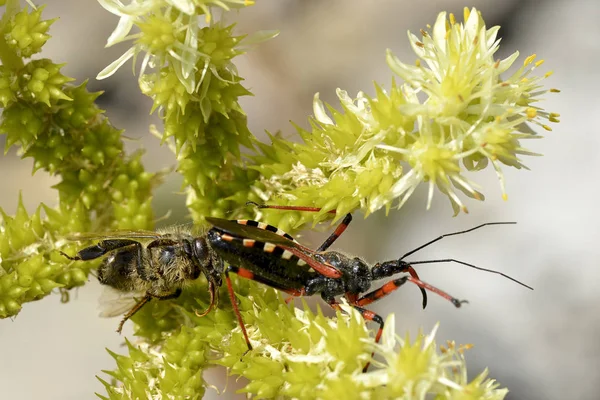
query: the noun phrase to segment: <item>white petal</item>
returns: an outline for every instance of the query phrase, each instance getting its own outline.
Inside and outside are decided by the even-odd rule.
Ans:
[[[123,55],[116,60],[110,64],[99,73],[96,78],[97,80],[101,80],[109,77],[115,73],[118,68],[119,68],[132,57],[135,53],[135,48],[133,47],[126,51]]]
[[[318,92],[314,94],[313,103],[313,112],[315,117],[317,121],[325,125],[334,125],[334,123],[331,119],[327,114],[324,107],[323,102],[319,98],[319,94]]]
[[[464,31],[465,29],[466,36],[469,40],[469,44],[476,37],[479,32],[480,24],[480,16],[478,11],[474,7],[470,11],[469,17],[465,23]],[[482,39],[484,38],[479,38]]]
[[[243,50],[241,51],[246,51],[257,45],[273,38],[279,35],[280,31],[276,30],[263,30],[256,32],[247,36],[240,41],[236,47],[237,48]]]
[[[514,62],[518,57],[520,52],[516,51],[508,57],[500,61],[499,65],[497,69],[498,73],[502,73],[506,71]]]
[[[197,33],[198,29],[198,24],[189,24],[187,29],[186,34],[184,45],[185,45],[184,50],[182,57],[182,76],[186,79],[195,71],[197,62],[199,58],[197,51],[198,37]]]
[[[421,46],[417,45],[418,42],[421,43],[421,41],[417,36],[413,34],[409,31],[408,34],[409,42],[411,46],[411,47],[417,56],[422,59],[425,59],[427,55],[427,51],[426,48]]]
[[[115,15],[124,15],[122,11],[124,7],[124,6],[120,1],[116,0],[98,0],[98,3],[106,10],[111,13]]]
[[[487,39],[486,37],[486,47],[491,48],[496,40],[497,34],[500,28],[500,26],[495,26],[491,28],[486,32]]]
[[[194,15],[195,13],[195,3],[191,0],[166,0],[167,3],[170,4],[182,12],[188,15]]]
[[[433,39],[437,48],[445,53],[446,45],[446,12],[439,13],[435,23],[434,24],[432,33]]]
[[[106,47],[109,47],[123,40],[131,30],[134,22],[134,17],[124,16],[120,18],[120,19],[115,30],[111,34],[107,40]]]

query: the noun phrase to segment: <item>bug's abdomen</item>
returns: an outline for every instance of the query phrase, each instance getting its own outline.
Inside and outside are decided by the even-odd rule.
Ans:
[[[262,242],[254,239],[237,237],[213,228],[207,233],[207,238],[210,245],[219,256],[230,265],[247,269],[257,275],[277,283],[286,288],[297,289],[304,287],[309,280],[317,275],[304,261],[282,247],[268,242]]]

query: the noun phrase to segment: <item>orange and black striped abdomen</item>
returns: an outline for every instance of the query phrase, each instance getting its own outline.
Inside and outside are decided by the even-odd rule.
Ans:
[[[308,281],[318,275],[306,262],[287,249],[296,245],[293,240],[279,233],[248,224],[239,224],[235,221],[231,221],[207,218],[214,226],[207,234],[207,239],[214,251],[225,261],[232,266],[244,268],[259,276],[290,289],[302,289]]]

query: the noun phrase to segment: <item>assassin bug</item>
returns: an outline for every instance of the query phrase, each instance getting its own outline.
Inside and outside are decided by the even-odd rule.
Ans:
[[[300,244],[289,235],[273,226],[249,220],[227,220],[212,218],[206,220],[214,226],[208,233],[209,241],[215,252],[230,264],[225,271],[225,278],[238,321],[250,348],[251,348],[242,318],[237,308],[229,272],[235,273],[242,277],[259,282],[294,296],[308,296],[318,294],[334,309],[341,309],[335,297],[344,296],[353,307],[360,312],[364,319],[376,322],[380,326],[376,335],[376,342],[380,339],[384,324],[383,317],[363,307],[388,295],[408,281],[418,285],[423,295],[423,308],[427,303],[426,289],[450,301],[458,308],[464,302],[420,280],[412,265],[445,262],[454,262],[480,270],[499,274],[528,288],[532,288],[500,272],[483,268],[454,259],[445,259],[411,262],[403,261],[406,257],[446,237],[473,231],[487,225],[514,224],[513,222],[496,222],[483,224],[467,230],[442,235],[407,253],[397,260],[386,261],[369,266],[365,261],[357,257],[350,257],[340,252],[327,250],[344,231],[352,220],[351,214],[347,214],[334,231],[317,250],[312,250]],[[262,208],[318,212],[320,208],[306,207],[260,205],[249,201],[249,203]],[[374,281],[394,276],[401,273],[408,273],[408,275],[389,281],[377,289],[367,292]]]

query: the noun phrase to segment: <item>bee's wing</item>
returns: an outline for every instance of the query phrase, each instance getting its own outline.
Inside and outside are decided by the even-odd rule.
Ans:
[[[96,233],[88,232],[76,233],[65,237],[66,239],[74,241],[78,241],[91,240],[127,238],[152,239],[156,239],[161,237],[161,234],[153,231],[146,231],[142,230],[136,231],[128,231],[125,230],[121,231],[115,231]]]
[[[131,310],[144,295],[143,292],[132,291],[128,292],[119,291],[111,287],[105,286],[99,298],[99,304],[100,312],[99,316],[108,318],[122,315]]]

